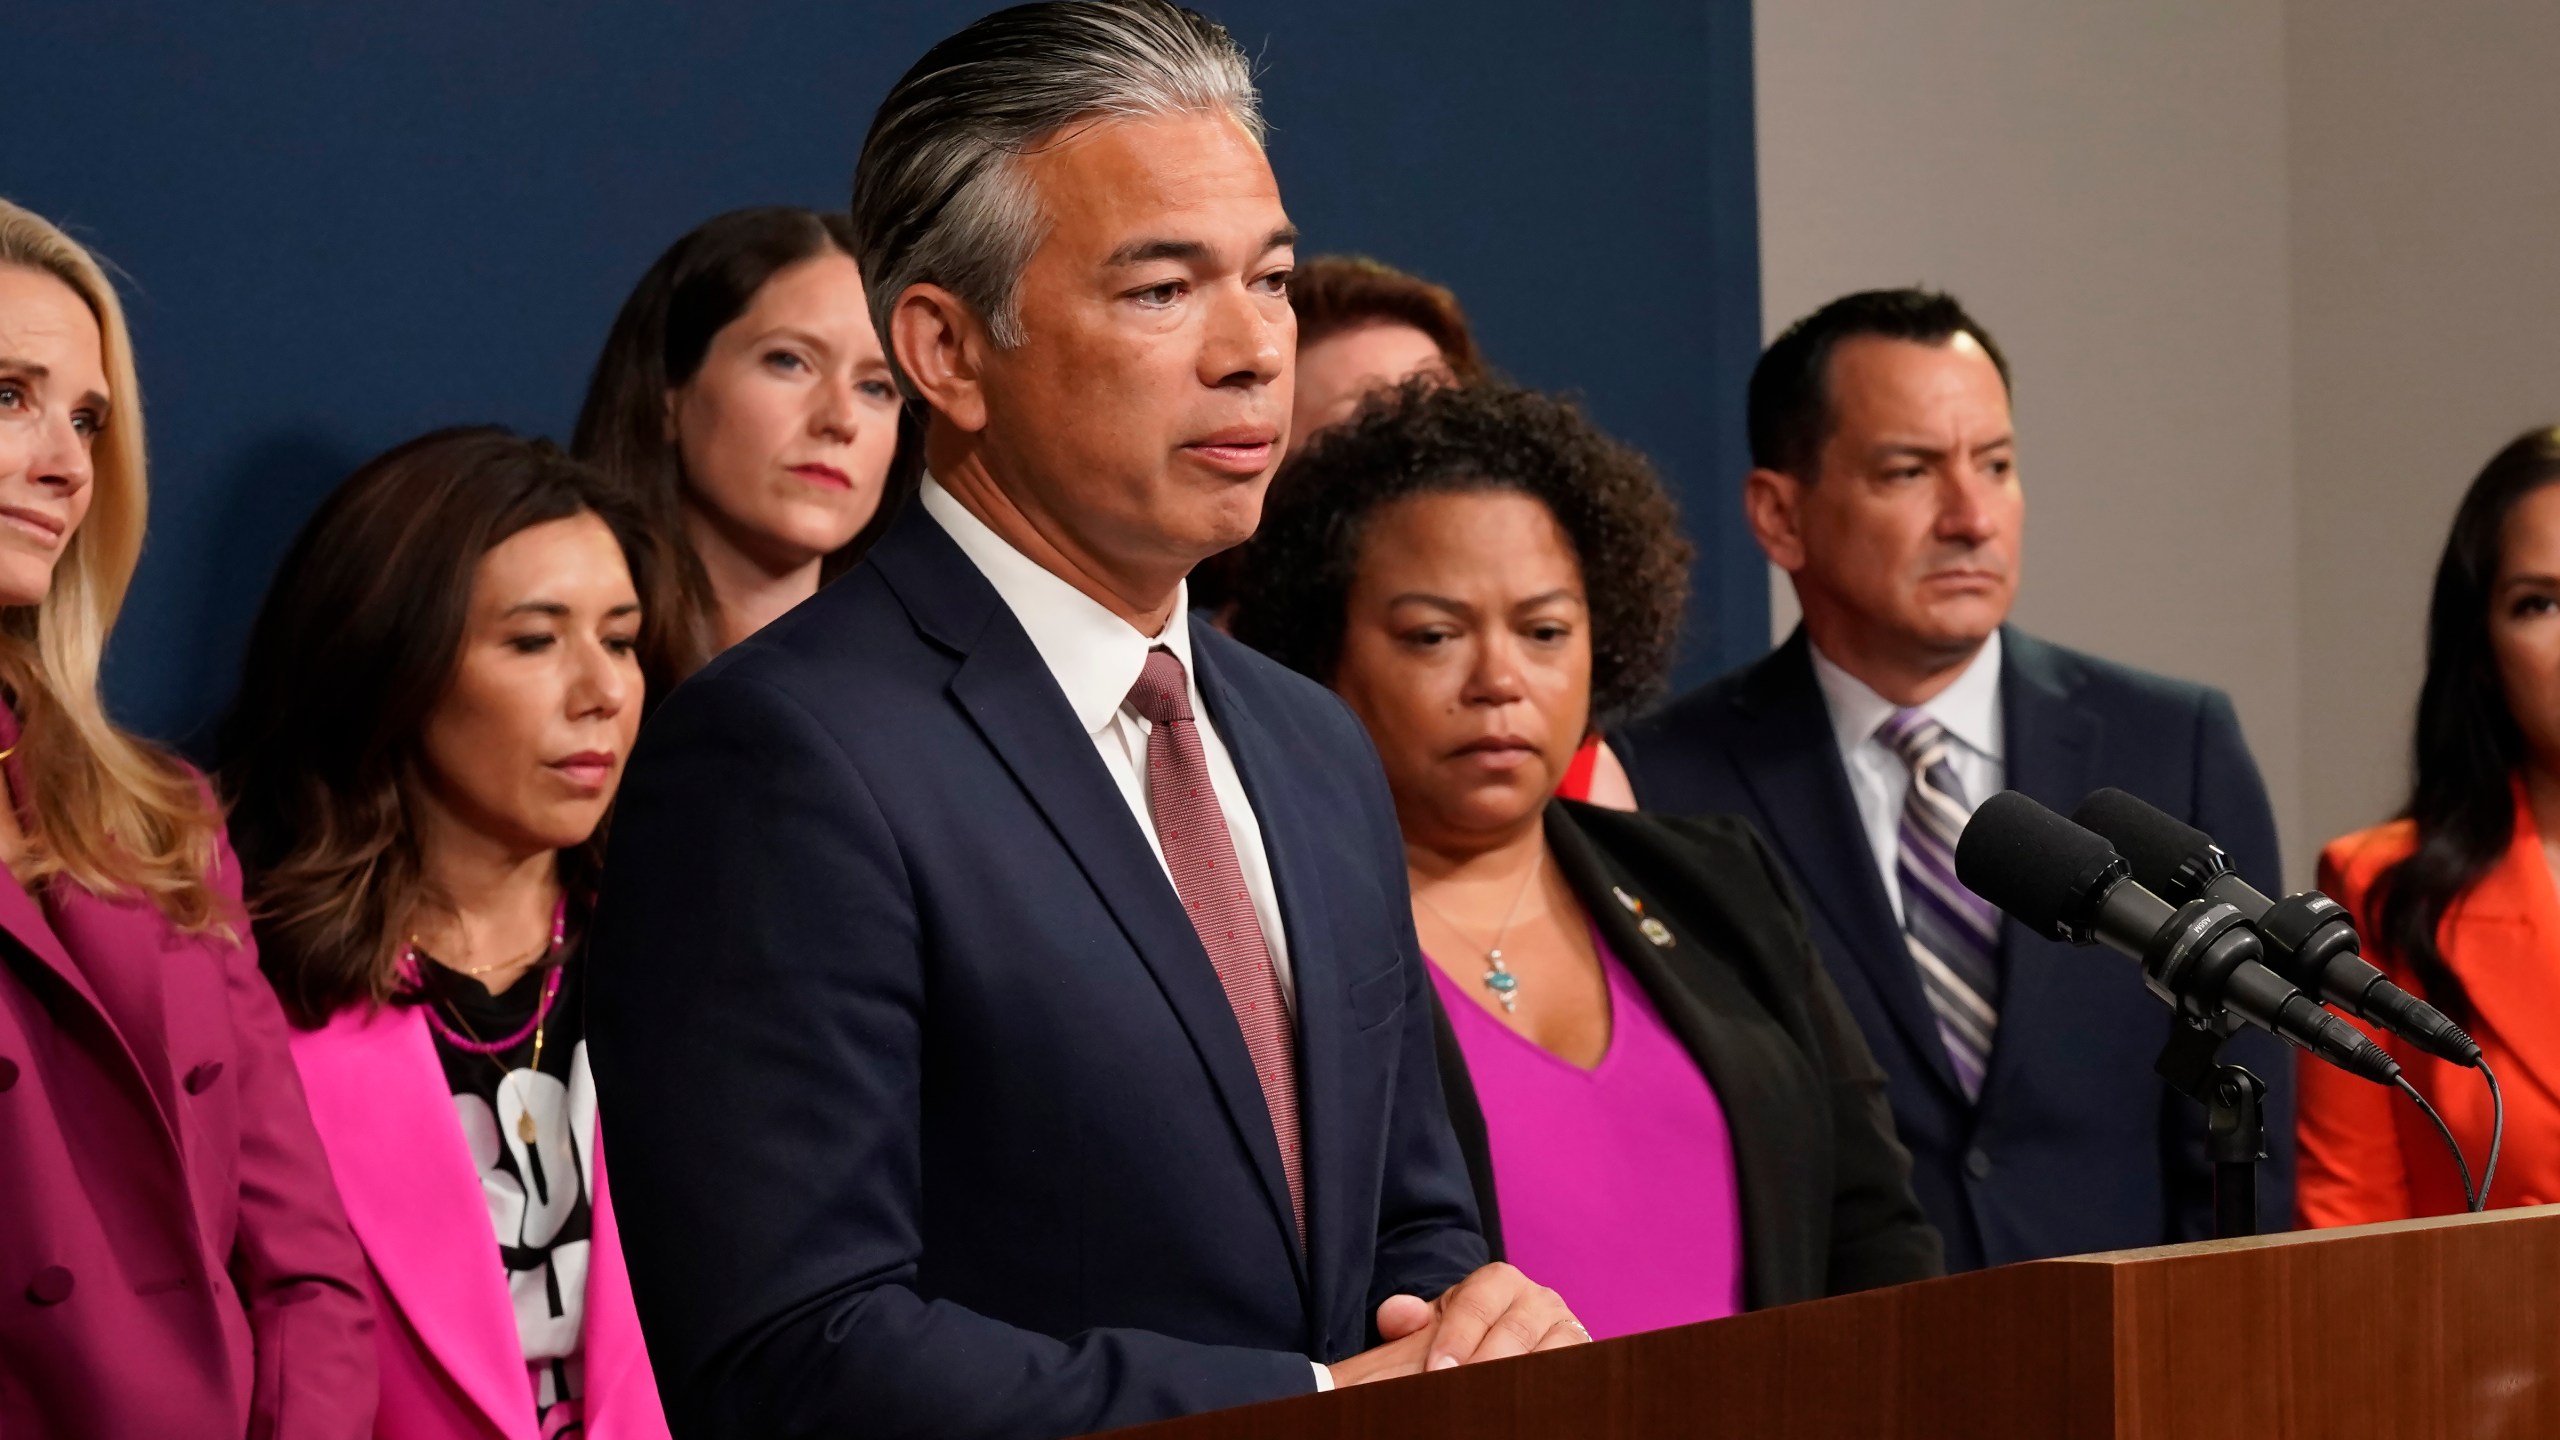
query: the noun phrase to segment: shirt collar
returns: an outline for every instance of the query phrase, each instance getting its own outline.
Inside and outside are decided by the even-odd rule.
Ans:
[[[921,483],[920,503],[990,583],[1034,644],[1088,735],[1100,732],[1120,709],[1139,678],[1150,650],[1160,645],[1178,657],[1188,679],[1193,669],[1187,622],[1187,583],[1179,589],[1164,631],[1153,639],[1020,551],[984,523],[928,474]]]
[[[1956,680],[1918,708],[1945,727],[1952,737],[1983,757],[1997,762],[2003,759],[2000,689],[2002,646],[2000,633],[1995,630]],[[1901,707],[1883,697],[1827,657],[1819,647],[1809,645],[1815,676],[1843,752],[1872,740],[1877,729]]]

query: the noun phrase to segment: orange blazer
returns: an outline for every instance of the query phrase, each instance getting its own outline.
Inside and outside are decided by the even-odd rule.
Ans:
[[[2514,1206],[2560,1202],[2560,904],[2530,806],[2517,786],[2515,834],[2505,857],[2447,912],[2437,942],[2479,1012],[2469,1031],[2496,1071],[2508,1106],[2504,1147],[2489,1205]],[[2408,1099],[2305,1057],[2299,1067],[2297,1209],[2300,1226],[2320,1227],[2459,1213],[2464,1205],[2460,1178],[2433,1127]],[[2476,1180],[2490,1141],[2491,1104],[2480,1075],[2377,1034],[2417,1088],[2433,1102],[2463,1146]],[[2323,850],[2319,886],[2364,920],[2367,895],[2380,872],[2415,848],[2414,825],[2403,820],[2340,838]],[[2397,983],[2417,992],[2409,967],[2379,949],[2368,932],[2368,958]]]

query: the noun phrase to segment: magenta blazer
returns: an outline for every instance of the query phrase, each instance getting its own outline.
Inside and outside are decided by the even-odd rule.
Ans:
[[[180,935],[148,904],[104,900],[61,878],[42,886],[42,904],[0,875],[0,1279],[0,1436],[360,1438],[375,1419],[376,1349],[362,1255],[348,1227],[287,1049],[288,1028],[248,941]],[[239,866],[224,842],[214,883],[237,912]],[[0,746],[15,743],[17,724],[0,708]]]
[[[414,1007],[345,1009],[321,1030],[294,1033],[291,1054],[313,1099],[312,1115],[370,1269],[371,1291],[380,1310],[381,1405],[375,1434],[385,1440],[537,1440],[533,1396],[485,1199],[426,1020]],[[636,1317],[598,1146],[590,1145],[593,1224],[583,1314],[584,1440],[666,1440],[668,1433]]]

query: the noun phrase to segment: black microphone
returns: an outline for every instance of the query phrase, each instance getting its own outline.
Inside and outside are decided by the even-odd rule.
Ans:
[[[2122,790],[2109,788],[2092,792],[2075,811],[2072,820],[2104,837],[2128,862],[2135,880],[2170,900],[2212,899],[2233,905],[2262,932],[2268,966],[2323,1001],[2402,1036],[2431,1053],[2468,1067],[2480,1064],[2481,1048],[2440,1011],[2393,983],[2361,956],[2358,936],[2348,911],[2325,894],[2308,890],[2274,902],[2239,878],[2212,837]]]
[[[2199,898],[2176,908],[2134,881],[2126,861],[2102,838],[2015,791],[2002,791],[1979,806],[1961,835],[1956,855],[1958,878],[1966,887],[2044,936],[2076,945],[2104,944],[2139,961],[2148,987],[2173,1007],[2220,1011],[2271,1033],[2332,1064],[2379,1084],[2392,1084],[2401,1069],[2387,1052],[2262,963],[2263,947],[2255,930],[2232,903]]]

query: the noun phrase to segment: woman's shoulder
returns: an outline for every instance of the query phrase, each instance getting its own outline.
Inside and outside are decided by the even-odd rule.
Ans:
[[[1801,948],[1803,921],[1793,891],[1755,825],[1742,816],[1718,813],[1681,815],[1621,811],[1557,800],[1559,818],[1595,852],[1605,867],[1623,876],[1648,904],[1754,949],[1793,953]]]
[[[1751,872],[1763,872],[1766,848],[1756,827],[1744,816],[1719,813],[1678,815],[1615,809],[1562,799],[1555,804],[1564,819],[1606,854],[1623,859],[1648,858],[1715,876],[1728,876],[1737,863],[1747,863]]]
[[[2383,870],[2408,857],[2416,848],[2415,822],[2402,818],[2336,838],[2321,850],[2318,881],[2324,891],[2353,908]]]

